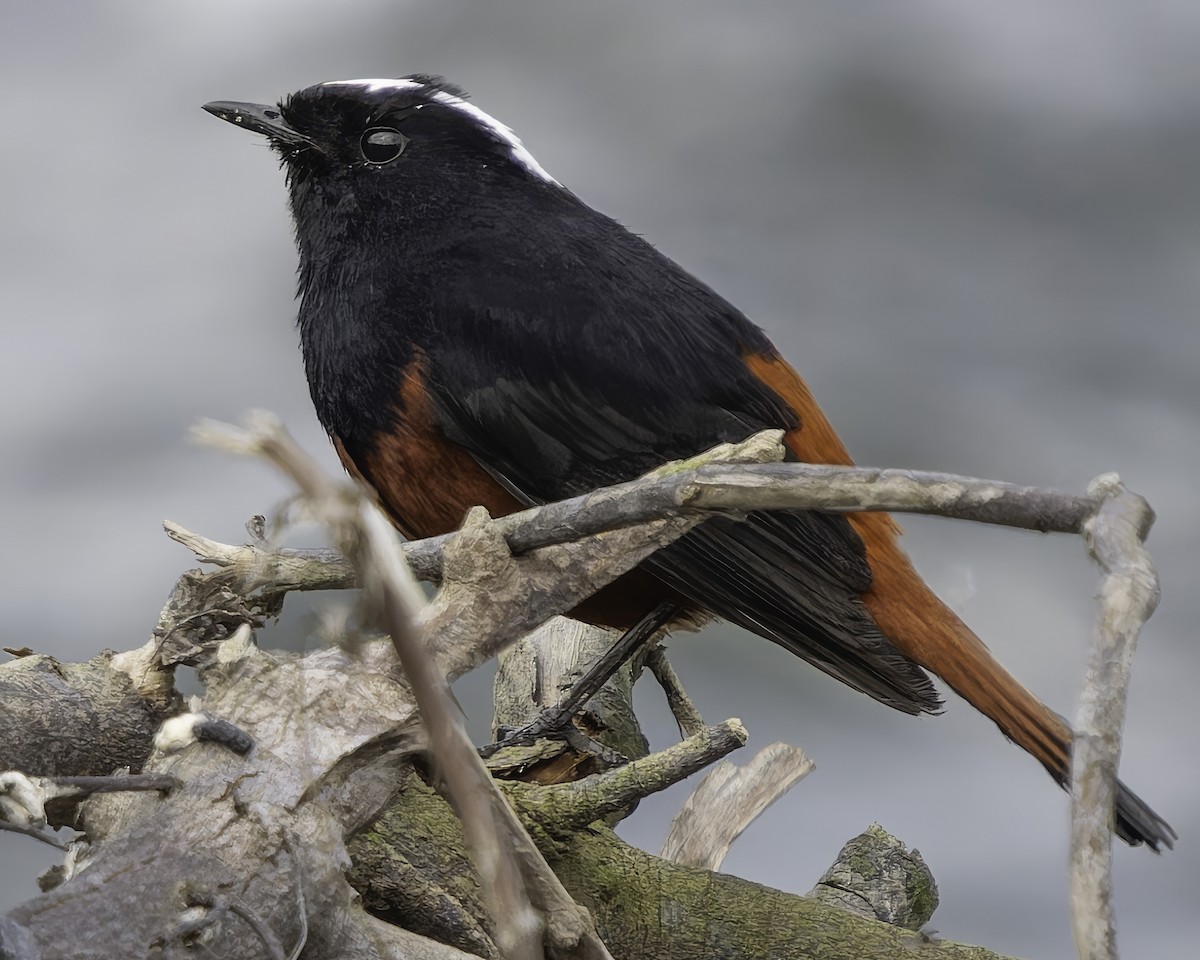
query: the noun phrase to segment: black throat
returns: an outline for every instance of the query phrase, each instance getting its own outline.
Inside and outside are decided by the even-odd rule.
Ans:
[[[319,178],[293,174],[289,181],[298,254],[298,323],[307,378],[318,418],[327,431],[348,443],[369,436],[394,422],[403,372],[414,358],[414,347],[431,318],[431,289],[444,248],[468,225],[464,221],[479,188],[464,184],[460,191],[423,191],[420,182],[404,182],[401,178],[361,176],[352,184],[336,173]]]

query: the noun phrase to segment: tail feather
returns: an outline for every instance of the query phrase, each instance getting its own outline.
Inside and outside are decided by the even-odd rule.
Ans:
[[[882,527],[891,519],[881,514],[858,514],[850,518],[866,544],[875,582],[862,599],[885,635],[908,657],[942,678],[949,686],[997,724],[1003,734],[1039,761],[1061,787],[1069,790],[1072,732],[1062,718],[1039,701],[996,660],[983,642],[925,585],[895,541],[894,527]],[[1172,847],[1177,834],[1165,821],[1123,783],[1119,782],[1115,813],[1115,833],[1130,845],[1146,844],[1154,850]]]
[[[849,521],[865,545],[873,583],[862,597],[869,613],[893,646],[914,662],[936,674],[1001,728],[1002,732],[1038,760],[1064,789],[1069,783],[1071,731],[1061,718],[1038,700],[1005,670],[976,636],[933,593],[920,578],[897,543],[898,525],[885,513],[848,514]],[[747,368],[791,407],[799,421],[784,436],[794,457],[809,463],[852,464],[852,459],[802,379],[777,353],[746,355]],[[1115,818],[1116,834],[1132,845],[1145,843],[1155,850],[1172,846],[1176,835],[1172,828],[1124,784],[1118,784]]]

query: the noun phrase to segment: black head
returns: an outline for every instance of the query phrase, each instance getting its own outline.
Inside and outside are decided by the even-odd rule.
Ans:
[[[344,442],[364,431],[363,420],[388,417],[396,399],[395,375],[410,359],[413,325],[431,324],[436,312],[430,303],[469,246],[492,232],[501,236],[491,248],[511,246],[512,234],[538,219],[534,211],[550,206],[575,208],[578,202],[539,165],[509,129],[467,101],[463,91],[434,76],[416,75],[394,80],[355,80],[324,83],[304,88],[274,106],[231,102],[208,103],[203,109],[224,120],[266,136],[287,171],[298,252],[299,324],[310,385],[321,421]]]
[[[220,118],[265,135],[279,153],[293,187],[314,183],[338,182],[377,193],[380,177],[401,194],[458,191],[482,181],[515,180],[542,186],[559,187],[508,128],[467,101],[465,92],[437,77],[414,75],[394,80],[370,79],[328,82],[308,87],[290,96],[275,107],[237,102],[212,102],[203,108]]]

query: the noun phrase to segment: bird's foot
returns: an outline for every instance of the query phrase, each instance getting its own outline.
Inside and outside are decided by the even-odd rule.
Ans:
[[[564,743],[575,753],[591,755],[605,767],[618,766],[628,762],[628,758],[590,736],[574,723],[576,712],[564,702],[545,709],[531,722],[520,728],[502,727],[497,729],[497,741],[479,749],[480,756],[488,760],[504,749],[530,747],[542,741],[556,741]]]

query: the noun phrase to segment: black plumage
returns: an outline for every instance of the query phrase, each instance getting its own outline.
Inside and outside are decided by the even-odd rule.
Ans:
[[[719,295],[625,228],[592,209],[547,174],[508,129],[467,102],[461,89],[423,74],[399,80],[337,82],[306,88],[276,107],[234,103],[208,104],[210,112],[270,137],[286,168],[299,253],[299,324],[306,371],[316,411],[348,467],[370,481],[402,531],[422,537],[446,531],[477,501],[505,510],[582,493],[769,428],[783,428],[793,457],[848,464],[849,457],[806,388],[758,327]],[[839,680],[907,714],[938,711],[941,703],[923,666],[940,674],[1064,783],[1069,756],[1070,729],[1015,681],[911,569],[888,518],[782,511],[753,513],[742,521],[716,517],[642,564],[666,592],[781,644]],[[1117,829],[1129,841],[1170,845],[1171,828],[1122,785]]]
[[[339,158],[311,149],[290,157],[288,170],[300,252],[300,326],[310,384],[321,422],[346,445],[356,463],[370,461],[362,449],[398,415],[399,379],[419,348],[426,361],[424,383],[446,437],[466,449],[525,503],[547,502],[633,478],[661,464],[767,429],[793,427],[796,415],[747,370],[740,357],[773,349],[760,330],[730,304],[644,241],[555,183],[531,176],[510,158],[511,144],[431,96],[454,89],[435,81],[400,91],[380,101],[362,88],[315,87],[289,98],[281,112],[290,125],[328,143],[353,143],[360,128],[394,123],[412,142],[391,170],[336,164]],[[857,596],[871,580],[860,541],[842,516],[797,513],[707,524],[645,565],[693,603],[769,638],[874,698],[912,714],[941,705],[927,676],[884,638]]]

